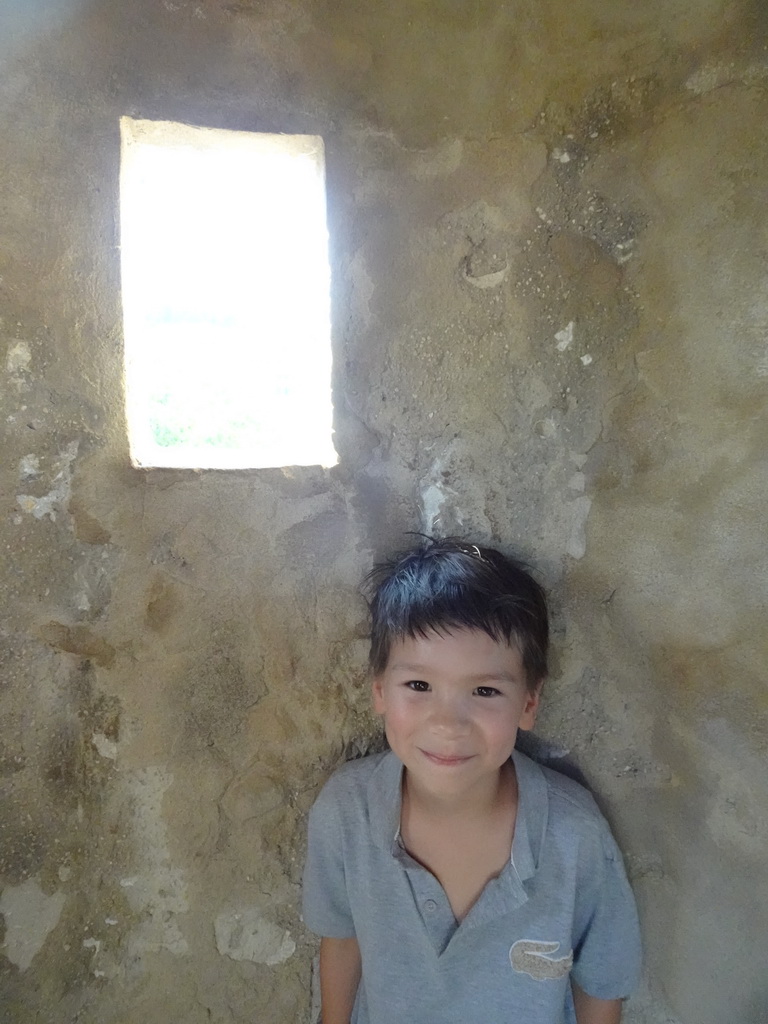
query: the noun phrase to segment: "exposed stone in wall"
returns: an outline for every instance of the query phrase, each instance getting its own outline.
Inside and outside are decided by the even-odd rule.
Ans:
[[[590,0],[574,3],[364,4],[347,0],[18,3],[0,14],[0,182],[0,398],[3,414],[0,670],[0,915],[0,996],[7,1021],[310,1023],[313,943],[298,915],[306,811],[331,768],[380,742],[367,702],[365,616],[357,585],[375,557],[407,543],[406,530],[458,532],[531,558],[554,595],[555,657],[541,730],[544,748],[581,766],[617,829],[641,901],[649,980],[626,1014],[630,1024],[765,1024],[764,939],[768,927],[765,519],[766,384],[767,8],[750,0]],[[136,471],[129,465],[122,411],[117,211],[118,117],[125,114],[241,129],[320,133],[326,141],[334,291],[335,398],[339,467],[241,472]]]
[[[65,896],[60,891],[48,896],[44,893],[36,879],[30,878],[17,886],[7,885],[0,900],[0,909],[5,921],[4,949],[6,958],[23,972],[27,970],[44,944],[48,934],[57,926],[65,901]]]

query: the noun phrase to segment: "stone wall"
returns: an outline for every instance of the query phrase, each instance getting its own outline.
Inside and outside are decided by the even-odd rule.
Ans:
[[[768,197],[768,8],[758,0],[396,1],[6,0],[0,8],[0,340],[3,447],[2,473],[0,763],[4,790],[0,837],[2,1020],[97,1024],[309,1023],[312,942],[297,914],[305,812],[332,767],[378,741],[365,685],[365,611],[356,586],[375,558],[406,542],[405,530],[456,532],[515,551],[537,564],[553,595],[556,651],[541,734],[553,752],[576,760],[595,789],[621,840],[642,908],[649,982],[626,1017],[637,1024],[766,1024],[765,936],[768,925],[765,561]],[[138,471],[129,465],[122,408],[117,189],[120,114],[247,130],[320,133],[326,141],[334,292],[335,398],[339,467],[241,472]]]

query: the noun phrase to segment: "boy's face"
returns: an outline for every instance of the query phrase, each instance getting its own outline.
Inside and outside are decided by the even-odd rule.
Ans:
[[[498,785],[499,773],[514,748],[518,728],[532,729],[539,700],[538,690],[529,692],[519,649],[496,642],[482,631],[461,629],[445,635],[434,633],[393,643],[386,670],[373,681],[373,702],[376,713],[382,715],[389,744],[415,782],[427,792],[448,797],[482,792]]]

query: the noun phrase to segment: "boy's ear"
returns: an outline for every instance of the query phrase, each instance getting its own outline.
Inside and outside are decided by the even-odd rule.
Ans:
[[[374,676],[371,684],[372,700],[374,711],[377,715],[383,715],[384,709],[383,684],[380,676]]]
[[[526,700],[519,723],[519,728],[527,731],[533,729],[538,711],[543,680],[540,680],[533,690],[528,690],[526,696]]]

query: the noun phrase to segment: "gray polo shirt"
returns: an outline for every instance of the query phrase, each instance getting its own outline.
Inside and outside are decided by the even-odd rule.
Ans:
[[[304,878],[304,920],[311,930],[326,937],[358,938],[364,970],[351,1024],[567,1024],[575,1021],[568,977],[589,994],[604,999],[622,998],[633,989],[639,969],[640,947],[635,905],[616,845],[592,797],[576,783],[514,751],[513,758],[518,781],[519,806],[510,861],[498,877],[490,881],[463,921],[458,924],[440,882],[405,852],[399,837],[402,764],[391,751],[344,764],[324,787],[310,813],[308,855]]]

